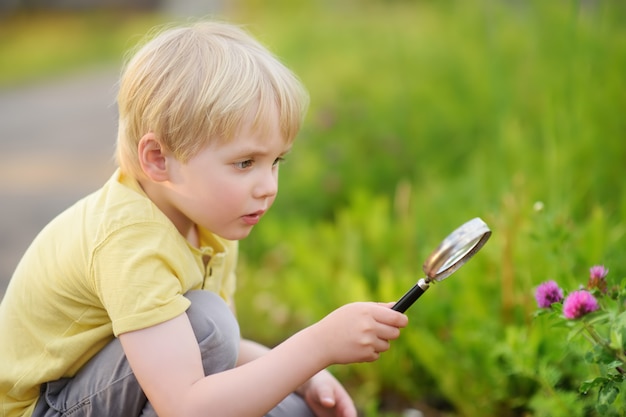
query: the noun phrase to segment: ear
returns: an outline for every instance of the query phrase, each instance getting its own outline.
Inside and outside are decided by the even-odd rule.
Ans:
[[[169,179],[167,168],[167,157],[161,144],[153,133],[151,132],[144,135],[140,140],[138,144],[138,156],[140,165],[145,175],[150,179],[156,182],[161,182]]]

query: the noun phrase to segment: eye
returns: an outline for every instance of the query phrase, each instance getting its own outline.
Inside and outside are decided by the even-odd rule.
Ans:
[[[273,166],[277,166],[285,161],[285,158],[283,157],[279,157],[275,159],[273,163]]]
[[[234,165],[235,167],[242,170],[248,168],[252,166],[253,162],[252,160],[243,160],[245,161],[235,162]]]

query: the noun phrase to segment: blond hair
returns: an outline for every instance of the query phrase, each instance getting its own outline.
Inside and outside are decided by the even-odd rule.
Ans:
[[[277,109],[280,132],[286,143],[291,143],[299,130],[308,104],[307,93],[297,77],[264,47],[242,29],[230,24],[218,22],[199,22],[186,26],[163,30],[141,47],[128,62],[121,78],[118,96],[119,119],[116,158],[121,170],[128,175],[139,176],[141,172],[137,152],[138,141],[147,133],[152,132],[164,147],[184,163],[212,141],[226,141],[232,138],[250,115],[254,114],[253,129],[268,129],[273,112]]]

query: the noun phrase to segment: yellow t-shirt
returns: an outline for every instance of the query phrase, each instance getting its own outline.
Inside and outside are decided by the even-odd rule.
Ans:
[[[169,220],[147,197],[135,181],[116,172],[103,188],[81,200],[50,222],[35,239],[16,268],[0,306],[0,417],[30,416],[39,394],[40,385],[45,382],[72,376],[92,357],[117,335],[159,324],[183,313],[190,303],[183,295],[190,290],[203,288],[217,293],[230,304],[234,292],[237,242],[227,241],[205,230],[200,230],[201,249],[191,246]]]

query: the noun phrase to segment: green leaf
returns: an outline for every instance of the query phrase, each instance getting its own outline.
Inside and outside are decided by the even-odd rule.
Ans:
[[[618,387],[613,383],[608,383],[601,387],[598,396],[598,411],[600,411],[600,407],[603,407],[603,414],[608,408],[615,400],[620,391]]]
[[[590,325],[595,325],[610,322],[611,318],[611,313],[590,313],[590,315],[586,316],[585,319]]]
[[[563,310],[563,305],[560,301],[559,303],[555,303],[551,304],[551,311],[552,311],[561,315]]]
[[[610,340],[609,344],[610,348],[618,351],[624,349],[624,336],[626,332],[626,329],[622,320],[617,319],[611,327],[610,336]],[[623,315],[617,316],[619,317]]]
[[[567,337],[567,341],[570,342],[580,334],[584,329],[582,323],[576,323],[574,327],[572,328]]]
[[[593,379],[585,381],[581,384],[579,388],[579,392],[583,394],[586,394],[591,390],[597,387],[601,387],[610,381],[608,380],[610,379],[603,377],[597,377]]]

